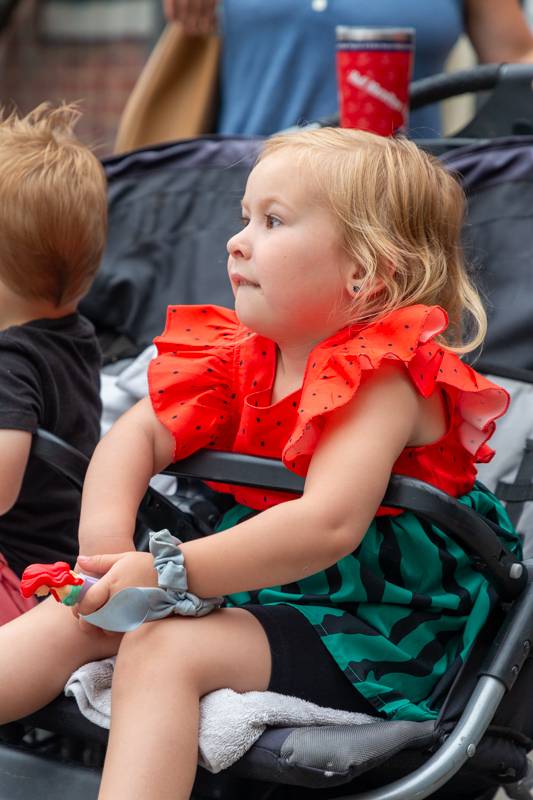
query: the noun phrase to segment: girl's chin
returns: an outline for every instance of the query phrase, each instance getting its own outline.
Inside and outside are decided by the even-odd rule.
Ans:
[[[237,296],[235,299],[235,312],[241,324],[253,330],[256,330],[256,326],[260,320],[260,315],[253,312],[248,303],[242,303]]]
[[[235,311],[240,323],[257,333],[271,339],[274,327],[272,314],[268,314],[265,308],[259,309],[255,303],[251,303],[241,296],[237,295],[235,302]]]
[[[235,296],[235,310],[242,322],[245,318],[250,319],[259,316],[264,315],[265,310],[260,308],[258,301],[259,298],[255,290],[239,288]]]

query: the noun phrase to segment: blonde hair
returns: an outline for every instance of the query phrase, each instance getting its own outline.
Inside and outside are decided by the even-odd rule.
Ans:
[[[12,291],[26,298],[46,300],[59,307],[78,300],[88,289],[98,269],[105,243],[107,228],[106,178],[102,166],[94,154],[74,136],[73,129],[80,115],[77,106],[63,104],[54,108],[44,102],[23,118],[12,112],[6,118],[0,109],[0,278]]]
[[[258,161],[288,148],[295,151],[296,163],[309,171],[319,194],[339,222],[344,248],[360,268],[362,285],[353,302],[354,319],[370,321],[400,307],[414,304],[441,305],[449,314],[449,327],[441,337],[442,344],[457,352],[469,352],[481,344],[486,334],[486,315],[478,293],[467,274],[460,239],[465,207],[464,193],[458,183],[436,159],[405,138],[387,138],[360,131],[330,128],[276,135],[267,140]]]

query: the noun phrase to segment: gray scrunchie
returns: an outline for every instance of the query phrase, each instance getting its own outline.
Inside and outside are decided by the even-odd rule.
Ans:
[[[222,605],[223,597],[201,598],[188,590],[187,577],[183,554],[179,546],[182,542],[165,529],[160,531],[150,533],[149,549],[154,558],[154,567],[158,574],[158,588],[150,587],[128,587],[113,595],[107,603],[96,611],[88,615],[82,615],[83,619],[96,626],[110,631],[125,632],[133,630],[144,622],[163,618],[172,614],[187,616],[204,616]]]
[[[158,574],[158,584],[168,597],[173,606],[172,613],[188,616],[202,616],[221,606],[223,602],[223,597],[207,598],[201,598],[188,591],[187,575],[182,551],[179,546],[182,542],[165,529],[158,532],[151,532],[150,536],[149,549],[154,558],[154,567]]]

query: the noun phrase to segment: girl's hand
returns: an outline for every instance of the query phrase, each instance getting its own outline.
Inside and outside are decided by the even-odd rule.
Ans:
[[[120,535],[112,536],[107,532],[101,535],[97,534],[93,531],[90,536],[86,536],[79,535],[79,553],[82,558],[89,557],[93,558],[103,553],[121,556],[129,552],[135,552],[135,546],[133,542],[133,536]],[[101,573],[93,573],[92,569],[80,563],[79,568],[83,573],[100,575]]]
[[[79,556],[78,565],[81,570],[91,574],[102,575],[97,584],[90,588],[77,609],[79,613],[85,615],[94,612],[106,603],[112,595],[127,587],[144,586],[157,587],[157,573],[153,566],[153,558],[151,554],[142,552],[128,552],[124,553],[99,555],[91,556]],[[95,627],[80,619],[80,626],[93,628]]]
[[[163,7],[166,19],[170,22],[180,22],[184,29],[185,33],[192,35],[203,35],[214,33],[217,28],[217,21],[216,14],[217,0],[163,0]]]

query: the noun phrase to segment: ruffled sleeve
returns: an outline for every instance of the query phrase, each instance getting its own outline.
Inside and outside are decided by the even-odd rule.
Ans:
[[[506,412],[510,401],[508,393],[502,388],[493,383],[464,363],[454,353],[444,352],[436,382],[444,388],[448,396],[455,400],[455,410],[458,416],[457,433],[460,444],[473,458],[476,463],[486,463],[493,458],[494,452],[487,444],[495,429],[495,421]]]
[[[437,306],[417,305],[399,309],[382,319],[363,327],[347,329],[325,341],[312,352],[305,374],[296,424],[281,457],[288,468],[301,475],[305,475],[329,413],[347,404],[354,397],[366,373],[378,369],[384,359],[394,359],[403,362],[415,386],[424,397],[429,397],[440,384],[447,395],[449,406],[458,417],[458,433],[463,447],[478,461],[488,460],[494,453],[484,444],[494,431],[494,420],[506,411],[508,403],[507,393],[487,380],[461,361],[458,356],[446,350],[433,338],[447,329],[448,320],[445,311]]]
[[[174,436],[175,444],[174,460],[182,458],[201,448],[226,449],[230,447],[238,419],[236,412],[237,402],[234,384],[234,361],[235,345],[240,327],[234,312],[224,308],[211,306],[169,306],[167,313],[167,322],[163,334],[154,340],[158,351],[148,368],[149,393],[156,416]]]

